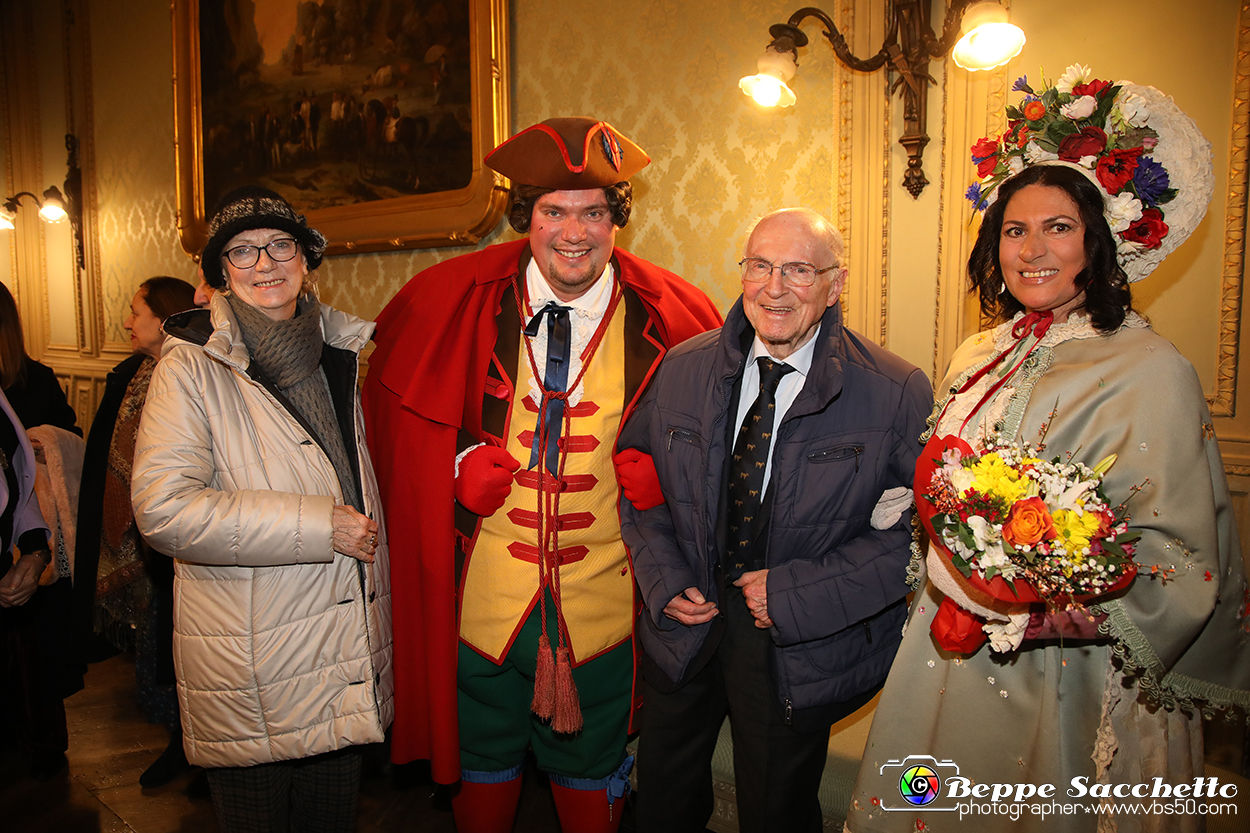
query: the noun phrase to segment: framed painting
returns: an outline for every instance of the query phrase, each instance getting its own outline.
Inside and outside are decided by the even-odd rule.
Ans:
[[[481,163],[484,155],[508,136],[507,0],[173,0],[175,129],[178,226],[182,247],[194,255],[207,243],[207,220],[219,197],[242,184],[260,184],[281,194],[330,240],[330,253],[474,244],[495,226],[507,202],[506,181]]]

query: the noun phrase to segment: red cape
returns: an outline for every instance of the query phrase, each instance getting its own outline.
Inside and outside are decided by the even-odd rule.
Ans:
[[[517,272],[527,239],[493,246],[438,264],[413,277],[380,314],[363,395],[367,435],[386,511],[392,576],[394,641],[395,711],[391,757],[397,763],[429,758],[435,782],[451,784],[460,779],[456,678],[457,650],[453,499],[454,460],[458,434],[462,427],[476,434],[481,426],[482,389],[497,337],[495,320],[502,294]],[[661,343],[660,352],[722,323],[720,314],[704,293],[675,275],[617,248],[614,255],[622,282],[639,294]]]

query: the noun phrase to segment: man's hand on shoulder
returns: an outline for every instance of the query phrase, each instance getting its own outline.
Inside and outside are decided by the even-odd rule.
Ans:
[[[689,587],[680,595],[673,598],[664,609],[665,615],[681,624],[689,626],[705,623],[712,620],[719,612],[715,603],[707,601],[697,588]]]

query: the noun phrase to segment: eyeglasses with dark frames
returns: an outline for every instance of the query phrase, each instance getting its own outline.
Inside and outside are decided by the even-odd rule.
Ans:
[[[249,269],[258,263],[261,251],[265,251],[271,260],[275,262],[287,262],[293,259],[299,251],[299,244],[294,238],[277,238],[262,246],[249,245],[237,246],[226,251],[224,255],[231,265],[240,269]]]

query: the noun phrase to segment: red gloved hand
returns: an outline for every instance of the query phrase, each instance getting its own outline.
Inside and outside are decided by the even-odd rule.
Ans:
[[[637,449],[630,448],[617,453],[613,458],[617,479],[626,498],[641,512],[662,504],[664,500],[653,458]]]
[[[468,453],[460,462],[458,475],[455,481],[455,498],[462,506],[475,514],[485,517],[492,515],[504,504],[511,490],[514,472],[520,468],[520,464],[506,449],[489,445],[483,445]]]

